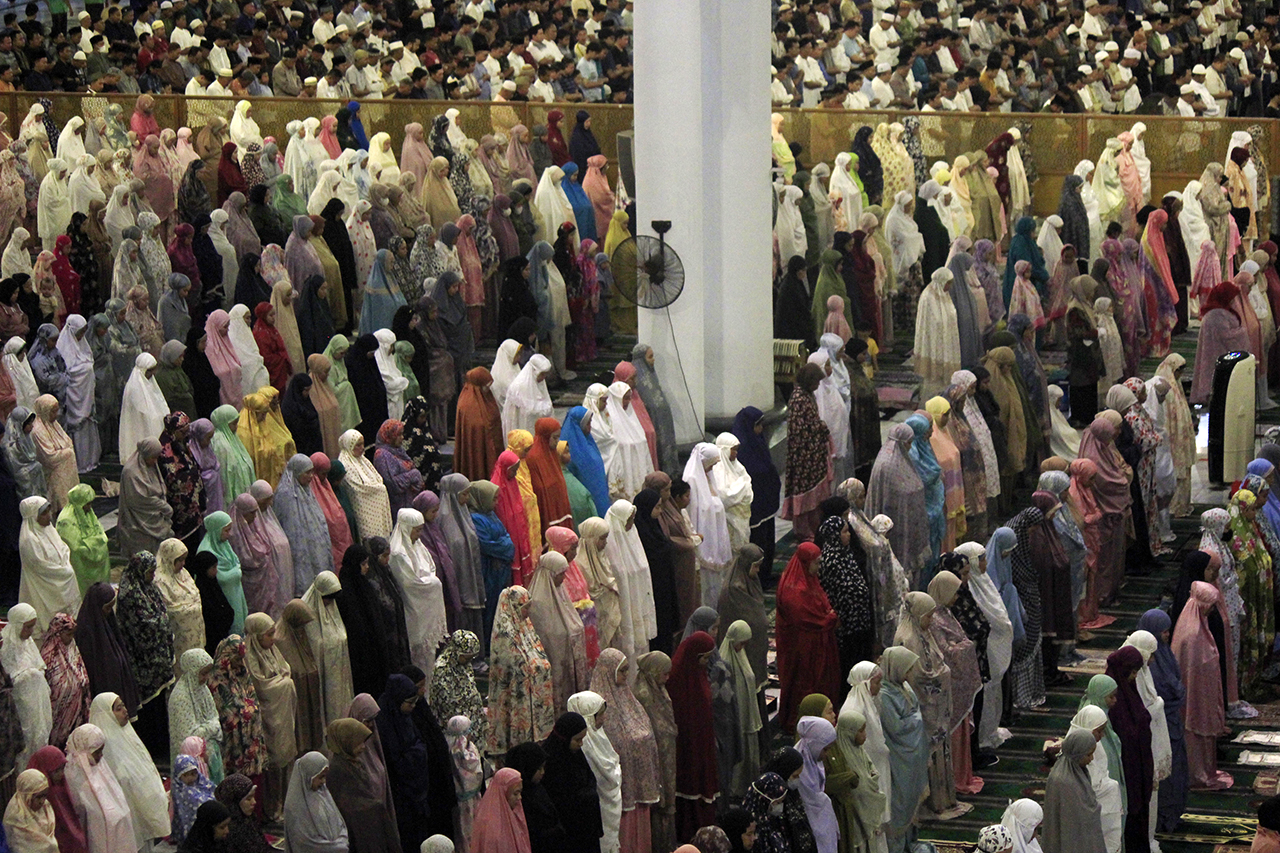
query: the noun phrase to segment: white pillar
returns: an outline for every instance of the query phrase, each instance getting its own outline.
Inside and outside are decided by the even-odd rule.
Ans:
[[[670,220],[673,224],[666,241],[680,256],[685,272],[684,292],[668,311],[639,309],[639,340],[653,346],[662,385],[675,412],[677,435],[682,442],[701,439],[706,418],[731,416],[748,404],[767,410],[773,405],[770,155],[769,117],[770,17],[768,3],[725,3],[720,0],[646,0],[635,13],[635,195],[639,221],[631,224],[634,233],[652,235],[651,220]]]

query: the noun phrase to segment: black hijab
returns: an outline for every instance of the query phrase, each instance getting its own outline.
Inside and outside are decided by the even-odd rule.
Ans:
[[[426,699],[420,696],[410,716],[427,751],[430,786],[428,792],[429,813],[427,828],[428,835],[440,834],[449,836],[453,831],[453,812],[458,803],[453,782],[454,764],[444,731]],[[410,665],[399,672],[417,685],[426,680],[426,674],[418,667]]]
[[[560,849],[577,851],[581,853],[599,853],[599,844],[603,829],[595,777],[583,751],[571,749],[570,743],[573,738],[586,729],[586,722],[580,714],[568,712],[558,718],[551,733],[542,745],[546,758],[543,786],[554,804],[567,835],[566,843]]]
[[[291,229],[286,228],[280,214],[267,203],[268,185],[259,184],[252,187],[249,192],[248,218],[259,236],[262,245],[274,244],[281,247],[285,245]]]
[[[126,646],[113,608],[110,613],[104,612],[104,606],[117,598],[116,592],[109,583],[99,581],[91,585],[86,592],[76,619],[75,638],[87,671],[92,696],[108,691],[118,694],[132,715],[136,713],[141,704],[139,692]]]
[[[199,342],[206,337],[205,326],[193,324],[186,334],[186,346],[182,369],[190,380],[196,409],[199,417],[209,418],[213,410],[221,404],[220,391],[220,381],[214,371],[206,354],[199,349]]]
[[[387,397],[385,386],[374,355],[378,347],[377,338],[372,334],[358,336],[345,357],[349,380],[354,390],[362,419],[359,429],[364,437],[367,446],[372,447],[376,440],[377,431],[388,418]]]
[[[295,314],[304,355],[308,357],[316,353],[322,353],[335,332],[332,317],[327,299],[319,295],[319,288],[325,284],[324,275],[313,274],[304,282],[300,296],[295,305]]]
[[[512,336],[511,329],[519,319],[537,317],[537,304],[524,273],[528,266],[528,259],[521,255],[506,260],[501,267],[502,278],[498,322],[498,337],[500,341]]]
[[[234,303],[246,305],[252,311],[259,304],[265,302],[269,303],[271,299],[271,290],[260,272],[260,254],[246,254],[240,258],[239,269],[234,291]]]
[[[323,443],[318,415],[309,397],[302,393],[313,384],[309,375],[301,373],[291,376],[281,403],[281,409],[285,424],[294,438],[298,452],[309,456],[314,453],[323,452]]]
[[[507,752],[505,765],[520,772],[523,784],[521,795],[524,814],[528,829],[532,853],[559,853],[570,848],[567,843],[567,833],[555,805],[543,784],[536,780],[538,770],[544,767],[547,758],[545,750],[538,743],[526,742],[514,746]]]
[[[576,115],[576,124],[572,132],[569,145],[570,156],[578,167],[577,177],[579,184],[583,182],[587,173],[589,157],[603,153],[593,132],[585,124],[590,118],[590,114],[584,110],[579,110]]]
[[[340,199],[335,198],[330,200],[322,210],[321,215],[325,222],[322,236],[340,268],[343,289],[349,316],[353,316],[351,310],[351,295],[357,287],[357,271],[353,248],[342,216],[345,206]]]
[[[273,853],[274,849],[264,838],[257,816],[245,815],[240,806],[241,801],[255,790],[255,786],[247,776],[237,773],[226,776],[217,786],[214,793],[216,799],[229,810],[232,821],[230,833],[226,841],[227,847],[235,853]]]
[[[421,396],[428,396],[430,387],[430,350],[427,340],[419,330],[422,326],[414,327],[411,323],[415,310],[406,304],[396,308],[391,327],[398,341],[407,341],[414,349],[414,355],[409,364],[419,385]]]
[[[390,672],[386,637],[381,627],[388,616],[381,608],[377,593],[361,570],[361,564],[373,558],[362,544],[353,544],[345,551],[339,573],[341,587],[336,600],[340,614],[347,629],[347,642],[355,693],[371,693],[370,687],[376,690],[385,685]],[[403,607],[398,615],[403,621]]]
[[[384,537],[369,537],[363,543],[369,554],[369,573],[366,577],[378,598],[379,605],[384,614],[383,620],[384,640],[387,650],[387,662],[390,671],[397,671],[411,663],[409,642],[402,591],[398,580],[394,577],[389,565],[389,543]],[[381,558],[383,554],[388,554],[388,564],[384,565]]]
[[[198,215],[191,223],[194,230],[191,243],[192,250],[196,260],[200,276],[200,300],[208,301],[212,298],[221,305],[221,295],[231,283],[223,281],[223,266],[222,259],[207,232],[207,228],[212,222],[208,213]],[[192,312],[192,320],[196,320],[196,312]]]
[[[216,569],[218,562],[217,556],[210,551],[198,551],[189,555],[187,567],[194,579],[200,594],[206,637],[206,651],[213,655],[219,642],[229,634],[234,620],[234,610],[227,600],[216,578],[207,576],[207,572],[211,567]]]
[[[227,850],[226,841],[215,839],[215,831],[218,826],[232,817],[231,811],[223,804],[215,799],[204,801],[198,808],[195,820],[185,839],[178,849],[180,853],[222,853]]]
[[[812,313],[812,293],[806,280],[806,260],[800,256],[794,256],[787,261],[787,271],[783,277],[775,299],[773,319],[774,337],[783,340],[801,340],[805,342],[806,352],[818,348],[814,339],[814,323]]]
[[[409,677],[397,673],[388,677],[384,690],[377,701],[380,709],[375,721],[383,750],[403,846],[408,849],[418,846],[427,836],[425,824],[430,812],[431,779],[428,753],[411,713],[404,713],[400,708],[407,700],[420,701],[417,686]]]
[[[673,635],[680,629],[675,584],[674,546],[653,514],[661,499],[659,491],[645,488],[635,497],[636,519],[635,524],[650,567],[654,599],[658,620],[658,635],[652,644],[652,649],[664,651],[670,654],[673,650]]]
[[[881,204],[883,189],[883,169],[879,158],[871,146],[870,141],[874,131],[871,126],[862,126],[856,132],[850,149],[858,158],[858,172],[863,184],[863,188],[871,204],[876,205]]]

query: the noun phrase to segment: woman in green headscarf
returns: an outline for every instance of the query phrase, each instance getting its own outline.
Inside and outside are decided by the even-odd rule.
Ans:
[[[349,380],[345,360],[345,356],[350,347],[350,342],[344,334],[336,334],[330,340],[323,353],[330,360],[331,368],[328,380],[338,401],[341,431],[345,431],[357,427],[362,419],[354,390]]]
[[[840,830],[841,850],[847,853],[870,853],[875,847],[876,836],[882,822],[886,804],[886,794],[881,791],[878,773],[862,745],[865,740],[866,718],[858,710],[851,708],[839,714],[836,729],[837,734],[836,749],[829,751],[824,761],[826,772],[825,791],[831,798]]]
[[[283,217],[285,222],[292,222],[295,215],[309,216],[306,206],[306,199],[294,191],[293,179],[289,174],[284,174],[275,179],[273,190],[272,206]]]
[[[98,518],[90,506],[94,498],[93,487],[83,483],[69,490],[66,506],[61,510],[56,523],[57,532],[70,549],[70,558],[82,596],[92,584],[101,581],[109,581],[110,569],[107,536]]]
[[[346,474],[345,466],[338,458],[332,458],[328,478],[329,483],[335,494],[344,513],[354,541],[359,541],[356,524],[354,507],[351,502],[348,490],[339,487]]]
[[[570,469],[571,455],[567,441],[562,441],[557,442],[557,452],[569,497],[570,505],[575,527],[580,526],[582,522],[589,518],[598,516],[597,509],[590,491],[582,483]]]
[[[1100,743],[1106,755],[1108,774],[1118,784],[1125,811],[1127,811],[1127,798],[1123,767],[1121,761],[1122,746],[1118,736],[1108,721]],[[1092,704],[1107,714],[1114,703],[1118,685],[1112,677],[1104,674],[1098,674],[1091,678],[1078,707],[1083,708]]]
[[[853,320],[850,301],[844,281],[836,267],[842,260],[842,255],[833,249],[828,249],[820,255],[820,270],[814,290],[811,311],[815,328],[814,341],[822,337],[826,319],[828,315],[827,302],[831,296],[840,296],[844,302],[845,319],[852,329]]]
[[[215,429],[211,442],[214,452],[220,463],[223,486],[223,494],[229,496],[247,493],[256,478],[256,474],[252,460],[243,444],[236,434],[235,428],[240,415],[232,405],[224,404],[215,409],[210,417]]]
[[[229,543],[231,518],[226,512],[216,511],[207,516],[204,521],[206,534],[198,548],[199,552],[210,552],[218,558],[216,579],[227,601],[231,605],[234,615],[230,634],[243,634],[248,608],[242,585],[242,574],[239,560]]]

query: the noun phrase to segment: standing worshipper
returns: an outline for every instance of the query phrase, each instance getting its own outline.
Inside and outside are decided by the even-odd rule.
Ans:
[[[289,667],[297,696],[295,726],[298,747],[302,749],[323,744],[325,716],[320,687],[320,672],[310,639],[307,635],[306,626],[315,621],[314,612],[299,598],[288,603],[276,623],[276,637],[275,644]]]
[[[372,748],[369,744],[373,732],[358,721],[349,718],[336,720],[328,726],[327,743],[332,756],[326,783],[347,826],[352,840],[360,844],[358,849],[381,853],[393,853],[401,848],[393,807],[388,796],[390,782],[384,777],[378,778],[365,763],[364,754]]]
[[[81,483],[70,490],[67,504],[57,516],[57,533],[67,545],[81,595],[95,582],[109,580],[110,570],[107,536],[91,505],[95,497],[92,487]]]
[[[41,635],[57,612],[71,612],[80,606],[80,596],[68,546],[60,537],[53,525],[54,513],[52,504],[40,496],[23,498],[18,507],[23,520],[19,533],[18,548],[22,570],[18,593],[19,600],[32,605],[37,611]]]
[[[287,853],[340,853],[349,848],[347,827],[332,795],[325,784],[330,761],[320,753],[313,751],[301,756],[293,765],[284,806],[284,821]]]
[[[403,602],[398,585],[392,579],[385,606],[379,593],[380,585],[374,585],[372,561],[376,560],[362,544],[352,544],[345,550],[339,572],[341,588],[337,596],[338,609],[347,632],[347,645],[353,690],[362,693],[380,677],[384,686],[390,673],[391,637],[403,643],[403,648],[397,648],[396,658],[406,663],[408,658],[408,644]]]
[[[1182,681],[1188,687],[1184,720],[1187,768],[1191,788],[1219,790],[1231,787],[1233,780],[1230,775],[1218,769],[1215,740],[1225,725],[1219,650],[1210,630],[1207,614],[1218,607],[1219,593],[1211,584],[1196,580],[1191,585],[1190,595],[1178,621],[1171,646],[1180,669]]]
[[[242,581],[242,571],[239,559],[229,540],[233,534],[231,516],[221,511],[210,513],[205,520],[206,534],[199,547],[199,551],[211,553],[216,557],[216,575],[217,585],[234,614],[230,626],[231,632],[243,631],[244,618],[248,615],[248,608]],[[216,636],[208,634],[208,641],[213,642]]]
[[[1109,712],[1110,721],[1123,745],[1122,758],[1127,796],[1127,815],[1124,834],[1126,848],[1139,849],[1148,843],[1148,813],[1154,782],[1154,766],[1151,743],[1151,718],[1134,683],[1134,678],[1142,666],[1142,655],[1135,647],[1122,647],[1108,657],[1107,672],[1117,683],[1116,702]]]
[[[203,741],[209,777],[221,780],[224,776],[221,743],[223,736],[216,707],[207,684],[214,667],[213,660],[203,648],[195,648],[184,653],[179,666],[180,676],[169,695],[168,704],[171,760],[176,760],[187,738],[196,737]]]
[[[890,853],[905,853],[911,849],[916,832],[914,821],[918,807],[923,800],[929,776],[930,759],[928,741],[919,701],[909,681],[917,669],[919,658],[915,653],[899,646],[887,648],[881,658],[881,664],[884,668],[884,680],[879,693],[881,721],[889,753],[892,784],[885,783],[890,792],[886,837]]]
[[[404,594],[406,622],[410,640],[410,657],[419,667],[429,671],[434,667],[436,649],[447,632],[447,624],[443,587],[430,553],[421,540],[421,529],[424,523],[421,513],[411,507],[399,510],[396,525],[389,540],[392,568]]]
[[[1065,853],[1079,850],[1088,853],[1106,853],[1099,803],[1094,794],[1087,766],[1094,757],[1097,746],[1093,733],[1081,728],[1068,733],[1062,744],[1061,755],[1050,772],[1046,787],[1044,811],[1045,818],[1041,830],[1041,845],[1047,853]],[[1145,821],[1140,830],[1145,834]],[[1134,822],[1131,812],[1129,823]]]
[[[634,528],[638,534],[648,567],[652,590],[653,608],[657,619],[656,636],[651,645],[658,650],[666,651],[673,648],[672,642],[679,625],[677,621],[679,611],[678,604],[676,570],[674,558],[674,548],[657,517],[660,511],[661,494],[647,487],[637,495],[634,504],[636,512]],[[704,573],[711,570],[704,568]]]
[[[93,417],[95,394],[94,360],[89,341],[85,339],[88,324],[80,314],[73,314],[68,317],[64,328],[58,339],[57,349],[63,358],[67,381],[63,399],[67,428],[73,443],[78,471],[89,471],[96,467],[101,453],[101,446],[98,426]]]
[[[72,440],[60,423],[61,405],[53,395],[46,394],[37,398],[33,407],[37,416],[29,437],[35,442],[36,456],[43,467],[51,501],[59,508],[66,505],[68,491],[79,483],[75,451]]]
[[[778,718],[784,731],[790,731],[794,725],[800,700],[811,693],[837,695],[841,670],[835,632],[838,619],[818,578],[821,567],[819,547],[813,543],[801,543],[779,581],[777,589],[777,657],[778,675],[782,690]]]
[[[320,673],[323,721],[330,722],[340,717],[354,695],[353,680],[349,657],[347,632],[336,600],[342,588],[337,576],[326,570],[317,575],[313,584],[305,591],[302,600],[316,617],[304,630]]]
[[[528,614],[532,605],[531,593],[520,585],[504,589],[499,598],[490,643],[490,695],[497,697],[496,705],[491,698],[489,744],[490,753],[501,752],[524,740],[539,738],[553,726],[554,700],[551,665]]]
[[[799,790],[814,838],[818,853],[836,853],[839,837],[839,829],[831,799],[824,791],[826,776],[822,758],[823,752],[837,741],[835,729],[827,720],[816,717],[802,717],[797,726],[797,748],[805,762],[799,780]]]
[[[910,424],[904,423],[889,428],[888,441],[881,447],[871,472],[866,499],[866,512],[897,520],[888,534],[893,552],[901,561],[909,579],[918,581],[932,553],[931,524],[924,484],[913,461],[913,447],[917,440],[915,431]]]
[[[297,694],[289,666],[275,644],[276,632],[274,619],[266,613],[253,613],[245,619],[245,664],[252,682],[262,723],[266,750],[264,814],[275,816],[281,807],[284,770],[293,762],[297,752],[296,724]]]
[[[219,712],[222,729],[224,766],[229,774],[240,773],[250,777],[261,777],[266,767],[267,751],[261,709],[255,692],[254,683],[245,663],[246,645],[240,635],[232,633],[219,642],[215,655],[215,668],[208,681],[208,689],[213,696]]]
[[[1171,747],[1171,768],[1169,777],[1163,780],[1158,792],[1157,831],[1169,831],[1177,826],[1186,804],[1189,776],[1183,710],[1187,700],[1187,692],[1181,677],[1179,663],[1172,649],[1169,634],[1172,628],[1170,616],[1162,610],[1153,609],[1145,612],[1138,622],[1139,629],[1150,632],[1157,641],[1157,648],[1148,663],[1154,686],[1162,700]]]
[[[45,666],[44,678],[48,681],[52,713],[52,723],[48,738],[50,745],[63,749],[71,732],[77,727],[87,721],[91,697],[87,671],[75,641],[75,619],[69,614],[57,614],[51,623],[39,651]]]
[[[842,514],[823,521],[814,540],[822,549],[819,577],[827,598],[839,619],[836,629],[836,638],[839,649],[840,671],[847,672],[856,662],[873,657],[876,634],[873,622],[873,608],[863,569],[859,565],[850,547],[853,537],[847,520]]]
[[[528,613],[551,667],[551,681],[553,688],[557,715],[562,712],[569,697],[587,686],[590,680],[590,669],[587,662],[583,623],[563,589],[564,577],[570,565],[563,555],[551,550],[540,558],[529,588],[530,601]]]
[[[715,639],[705,632],[697,631],[682,641],[673,658],[669,687],[677,728],[677,753],[681,758],[677,768],[677,838],[690,838],[699,826],[711,824],[719,792],[711,693],[706,671],[706,663],[715,649]]]
[[[141,714],[140,722],[149,741],[157,739],[157,732],[163,733],[164,702],[154,702],[173,681],[173,649],[172,634],[163,597],[154,581],[157,565],[153,552],[139,551],[132,555],[121,576],[117,601],[119,626],[130,661],[130,668],[137,686],[141,709],[150,706],[146,712],[131,708],[131,715]]]
[[[789,403],[789,434],[784,499],[779,516],[792,522],[799,538],[812,539],[820,521],[817,505],[829,495],[832,476],[829,431],[819,415],[814,395],[823,377],[822,367],[808,363],[797,373],[795,387]]]
[[[422,842],[428,836],[429,796],[433,781],[430,777],[428,751],[411,716],[418,699],[417,689],[412,680],[405,675],[395,674],[390,676],[378,703],[377,728],[387,767],[387,779],[395,805],[394,814],[401,842],[407,851]]]
[[[26,745],[15,761],[18,767],[23,766],[36,750],[48,744],[53,722],[50,687],[46,677],[46,666],[34,637],[38,622],[36,610],[28,604],[20,603],[9,608],[7,623],[0,637],[0,664],[12,680],[12,694]]]
[[[106,743],[105,732],[94,724],[85,724],[76,729],[69,738],[66,765],[67,786],[74,796],[90,850],[126,851],[138,849],[130,807],[121,786],[107,761],[102,756]],[[112,719],[107,725],[118,725]]]
[[[127,648],[115,615],[116,593],[109,583],[99,582],[89,588],[76,619],[76,643],[82,654],[85,667],[89,677],[91,691],[94,695],[109,692],[120,695],[132,716],[141,703]]]
[[[147,749],[138,736],[129,720],[129,715],[121,698],[107,691],[96,696],[90,708],[89,721],[103,732],[105,739],[103,758],[119,782],[131,815],[136,846],[140,849],[146,847],[156,838],[161,838],[168,834],[170,827],[167,796],[160,777]]]

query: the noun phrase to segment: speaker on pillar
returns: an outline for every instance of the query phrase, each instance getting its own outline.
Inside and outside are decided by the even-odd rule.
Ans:
[[[616,136],[619,174],[629,196],[634,198],[636,193],[634,154],[634,130],[620,131]]]
[[[1247,465],[1254,455],[1256,358],[1248,352],[1229,352],[1219,357],[1216,363],[1209,409],[1208,456],[1208,473],[1211,484],[1218,485],[1235,481],[1245,474]]]

